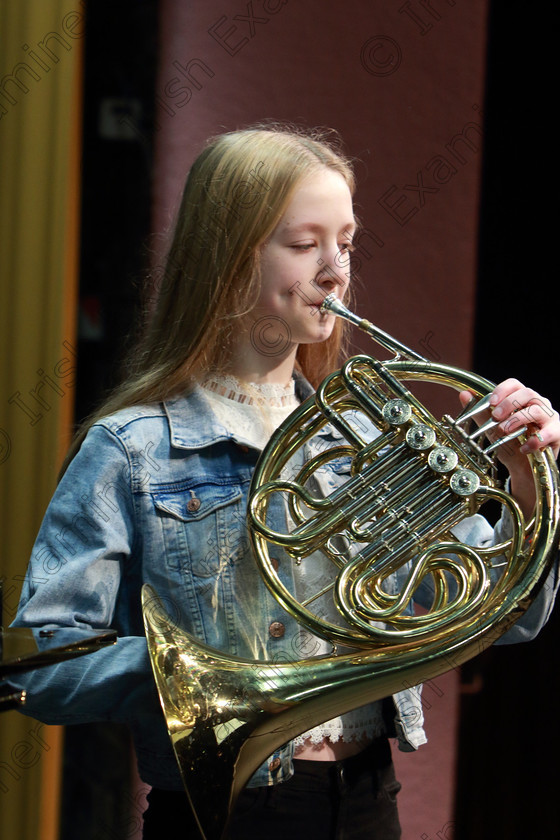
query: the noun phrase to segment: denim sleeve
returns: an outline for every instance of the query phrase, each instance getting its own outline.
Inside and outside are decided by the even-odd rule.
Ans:
[[[531,604],[511,628],[497,640],[496,644],[510,644],[530,641],[536,637],[549,619],[553,609],[560,582],[558,553],[536,596]],[[512,528],[508,527],[508,517],[503,517],[497,525],[497,541],[500,542],[508,538]]]
[[[107,720],[125,720],[139,708],[158,707],[143,630],[140,603],[140,572],[139,549],[127,451],[117,437],[104,427],[98,426],[91,430],[60,483],[47,510],[32,553],[14,626],[43,627],[114,628],[119,636],[116,645],[70,660],[20,675],[10,681],[27,690],[27,700],[23,712],[47,723],[59,724]]]

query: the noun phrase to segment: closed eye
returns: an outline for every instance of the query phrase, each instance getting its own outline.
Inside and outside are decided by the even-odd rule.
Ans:
[[[311,243],[300,243],[291,245],[290,247],[295,250],[305,252],[311,250],[314,246],[315,248],[315,243],[309,242]]]

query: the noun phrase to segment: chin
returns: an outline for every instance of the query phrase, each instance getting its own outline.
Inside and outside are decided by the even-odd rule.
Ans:
[[[318,330],[311,335],[309,334],[306,338],[302,339],[299,343],[306,344],[312,344],[321,343],[329,339],[331,335],[333,330],[331,325],[331,327]]]

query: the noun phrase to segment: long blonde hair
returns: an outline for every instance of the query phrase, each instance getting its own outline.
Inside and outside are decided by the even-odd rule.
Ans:
[[[88,428],[98,419],[122,408],[160,401],[183,391],[210,371],[223,371],[227,364],[238,319],[249,312],[259,296],[260,273],[259,269],[260,247],[272,233],[282,216],[294,190],[302,179],[323,167],[340,172],[353,194],[355,185],[351,162],[339,151],[335,132],[304,132],[291,128],[264,126],[226,133],[210,140],[191,168],[187,178],[164,270],[159,276],[159,288],[155,288],[155,303],[140,340],[128,361],[126,378],[82,426],[67,459],[67,463],[75,453]],[[319,345],[300,345],[296,364],[314,386],[339,364],[344,327],[338,319],[331,337]]]

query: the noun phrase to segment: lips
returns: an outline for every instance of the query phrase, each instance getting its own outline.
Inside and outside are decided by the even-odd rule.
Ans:
[[[307,305],[312,312],[312,314],[318,314],[322,317],[328,317],[330,313],[327,312],[322,309],[322,305],[323,301],[319,301]]]

